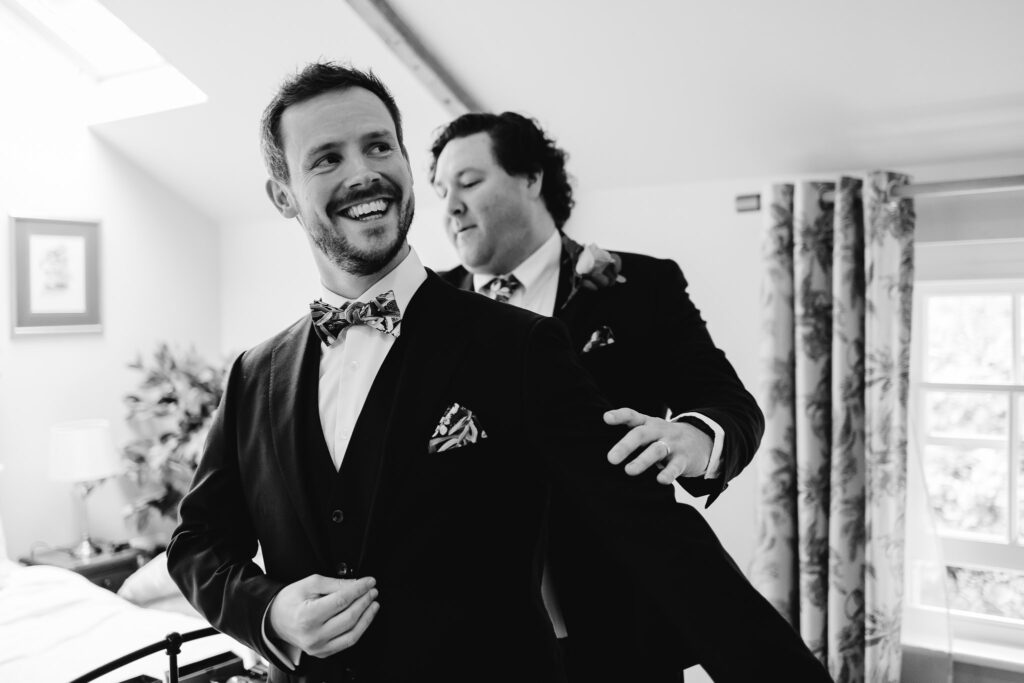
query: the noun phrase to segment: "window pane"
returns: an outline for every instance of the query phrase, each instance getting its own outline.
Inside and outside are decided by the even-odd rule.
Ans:
[[[1004,394],[969,392],[948,392],[928,391],[926,397],[928,434],[938,436],[985,437],[1007,437],[1009,422],[1008,397]]]
[[[1018,397],[1016,401],[1017,409],[1017,433],[1020,440],[1017,446],[1017,457],[1018,473],[1017,484],[1018,542],[1024,544],[1024,397]]]
[[[928,381],[938,382],[991,383],[1012,383],[1012,297],[1008,295],[972,295],[968,296],[938,296],[927,299],[927,347],[926,376]]]
[[[948,566],[946,570],[946,588],[951,609],[987,615],[1024,620],[1024,573],[1012,571]],[[945,607],[941,585],[936,586],[934,581],[922,581],[922,588],[920,598],[923,603],[939,607]]]
[[[952,532],[1005,537],[1008,532],[1008,473],[1005,449],[926,445],[924,461],[925,481],[931,505],[941,529]]]

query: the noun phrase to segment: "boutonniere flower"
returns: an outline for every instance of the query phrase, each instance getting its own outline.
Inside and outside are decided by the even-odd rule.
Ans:
[[[611,286],[616,283],[626,283],[626,278],[620,274],[621,266],[621,258],[617,255],[602,249],[595,244],[580,245],[567,237],[563,236],[563,240],[565,247],[565,255],[573,265],[570,290],[566,300],[566,305],[582,289],[596,290]]]

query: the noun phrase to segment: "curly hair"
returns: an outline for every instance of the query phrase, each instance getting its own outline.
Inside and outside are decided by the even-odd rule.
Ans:
[[[500,114],[486,113],[471,113],[460,116],[440,130],[431,146],[430,181],[434,182],[438,157],[450,141],[485,131],[490,136],[495,157],[499,165],[510,175],[526,175],[538,172],[544,173],[541,193],[543,200],[557,227],[561,229],[568,219],[574,206],[573,192],[566,169],[568,154],[554,144],[535,120],[513,112],[504,112]]]
[[[336,90],[343,91],[352,88],[363,88],[379,98],[388,110],[394,123],[399,146],[403,154],[408,157],[404,143],[401,114],[389,89],[370,71],[363,71],[347,65],[340,65],[333,62],[315,62],[304,67],[300,72],[284,81],[279,88],[277,93],[264,111],[261,120],[261,147],[265,165],[273,179],[288,183],[289,175],[280,128],[280,121],[285,110],[290,106],[306,101],[324,93]]]

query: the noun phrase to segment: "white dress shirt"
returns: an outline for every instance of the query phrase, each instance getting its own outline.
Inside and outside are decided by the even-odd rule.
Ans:
[[[508,303],[544,316],[553,317],[557,291],[562,245],[560,235],[557,231],[510,273],[502,273],[496,275],[514,275],[522,285],[513,292]],[[473,273],[473,286],[475,291],[484,292],[487,285],[496,276]]]
[[[352,325],[343,330],[337,342],[332,346],[321,343],[318,399],[321,424],[327,446],[336,469],[340,469],[355,425],[376,375],[401,331],[400,323],[393,336],[364,325]],[[403,314],[416,291],[426,279],[426,272],[414,250],[410,249],[406,258],[393,270],[355,299],[347,299],[324,287],[322,298],[325,303],[338,307],[355,300],[368,301],[391,289],[394,293],[396,303]]]

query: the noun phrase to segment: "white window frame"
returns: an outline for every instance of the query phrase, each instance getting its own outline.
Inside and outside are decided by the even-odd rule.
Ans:
[[[1020,421],[1024,410],[1024,370],[1020,356],[1024,294],[1024,240],[992,240],[972,242],[917,244],[911,362],[910,429],[910,457],[924,453],[925,432],[923,390],[982,391],[986,393],[1007,393],[1011,412],[1007,457],[1009,468],[1009,536],[1003,542],[981,539],[976,536],[941,533],[939,539],[943,563],[973,568],[1002,569],[1024,572],[1024,540],[1019,533],[1021,524],[1017,495],[1021,464],[1024,459]],[[928,297],[954,294],[988,294],[1005,292],[1013,293],[1013,384],[947,384],[922,381],[925,359],[925,314]],[[1024,621],[950,610],[950,623],[953,655],[956,660],[1024,672]],[[936,643],[927,636],[929,621],[945,617],[945,610],[919,604],[914,565],[929,558],[913,555],[914,544],[907,538],[907,581],[904,644],[943,648],[944,643]],[[913,511],[908,516],[907,537],[931,531],[921,527],[922,521]],[[909,488],[921,487],[921,471],[913,462],[908,468]],[[980,443],[985,440],[951,438],[946,441],[955,444]],[[1007,442],[999,438],[992,440],[1001,446]]]

